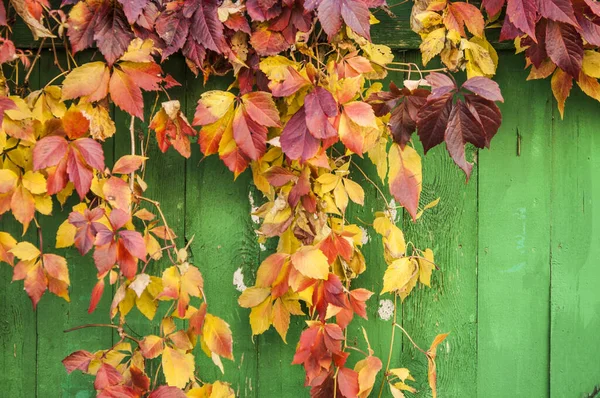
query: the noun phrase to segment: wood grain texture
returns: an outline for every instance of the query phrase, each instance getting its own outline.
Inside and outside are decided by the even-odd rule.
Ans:
[[[590,397],[600,384],[600,296],[599,292],[600,280],[600,141],[596,123],[591,121],[599,111],[599,105],[584,95],[575,87],[566,107],[565,119],[560,122],[558,111],[554,108],[555,119],[552,143],[552,180],[551,189],[552,207],[551,220],[552,224],[551,312],[551,358],[550,387],[551,397]]]
[[[13,268],[5,263],[0,263],[0,277],[3,282],[0,293],[0,385],[5,395],[20,398],[24,398],[36,396],[37,390],[36,380],[37,376],[36,368],[37,362],[37,314],[34,310],[31,302],[24,289],[24,281],[11,282],[13,275]],[[16,221],[10,211],[0,216],[0,231],[6,232],[12,235],[18,242],[27,241],[37,246],[38,242],[37,229],[33,221],[24,235],[22,225]],[[39,66],[32,71],[30,78],[32,84],[39,85]],[[3,64],[3,71],[6,76],[11,76],[12,69]],[[24,71],[19,67],[19,75],[22,82]],[[15,264],[19,261],[15,257]]]
[[[550,217],[551,151],[552,103],[548,81],[524,82],[527,74],[522,68],[522,58],[502,53],[503,62],[496,78],[504,91],[505,105],[500,106],[504,116],[503,124],[489,151],[479,151],[479,189],[478,346],[478,397],[530,396],[535,397],[548,396],[549,376],[549,355]],[[520,156],[517,148],[520,135]]]
[[[38,395],[44,391],[51,391],[61,385],[61,390],[56,396],[94,397],[95,393],[91,384],[92,378],[79,372],[68,375],[60,361],[75,350],[84,349],[92,351],[111,347],[113,339],[111,330],[100,328],[84,331],[76,331],[66,336],[63,331],[72,327],[92,323],[109,323],[108,309],[111,301],[109,288],[99,304],[99,310],[92,314],[87,312],[91,290],[97,281],[96,271],[91,252],[83,258],[75,248],[63,249],[55,249],[56,231],[61,223],[66,220],[73,206],[80,202],[76,191],[62,208],[58,201],[54,200],[52,217],[43,216],[39,217],[43,235],[43,247],[45,252],[56,253],[66,258],[69,269],[71,284],[69,291],[72,302],[68,303],[61,298],[47,292],[39,303],[37,314],[37,362],[44,365],[37,368],[37,385]],[[53,56],[40,57],[40,75],[38,87],[42,87],[61,71],[53,65]],[[112,164],[113,152],[113,141],[104,144],[105,160],[106,164]],[[91,53],[85,53],[78,57],[80,62],[91,58]],[[59,59],[64,59],[64,53],[60,52]]]
[[[187,162],[186,184],[185,189],[186,206],[185,211],[186,224],[185,228],[187,240],[194,239],[191,245],[192,262],[198,266],[204,277],[209,312],[222,318],[229,324],[234,336],[234,350],[235,362],[224,360],[225,374],[221,375],[217,367],[198,349],[197,361],[203,380],[210,382],[217,379],[229,381],[239,397],[257,396],[257,354],[259,345],[252,338],[248,320],[249,310],[240,308],[237,304],[239,293],[233,283],[233,275],[238,268],[242,269],[245,282],[249,287],[252,273],[257,269],[259,257],[259,249],[250,215],[251,207],[249,197],[251,181],[251,175],[248,171],[240,176],[234,182],[233,175],[215,155],[204,159],[197,145],[194,145],[191,158]],[[186,113],[191,121],[198,100],[203,91],[214,89],[226,89],[230,82],[228,79],[213,79],[204,86],[201,78],[195,78],[188,70],[186,77],[188,87],[186,92],[187,100]]]

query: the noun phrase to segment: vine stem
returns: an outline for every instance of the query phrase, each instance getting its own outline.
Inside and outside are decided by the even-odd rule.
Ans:
[[[135,118],[133,115],[131,118],[130,127],[130,131],[131,151],[131,155],[135,157],[135,136],[134,132]],[[134,178],[135,172],[131,172],[133,173],[130,173],[129,182],[129,186],[132,193],[133,195],[134,191]]]
[[[105,327],[117,329],[121,328],[117,325],[109,324],[84,324],[86,325],[81,325],[65,330],[64,329],[64,333],[68,333],[74,331],[87,328],[96,327]]]
[[[397,319],[397,294],[394,294],[394,308],[392,328],[392,332],[390,340],[390,344],[385,372],[384,372],[378,396],[378,398],[381,398],[383,391],[388,372],[390,367],[394,341],[395,335],[395,327]]]
[[[394,321],[394,326],[400,328],[402,331],[413,345],[413,346],[421,352],[426,356],[429,357],[429,356],[426,351],[419,347],[414,341],[405,329],[400,325],[395,322]]]
[[[172,244],[174,249],[177,251],[177,246],[172,235],[171,230],[168,226],[168,224],[163,212],[160,206],[160,202],[141,196],[137,196],[138,199],[142,200],[151,204],[154,205],[158,212],[161,218],[166,229],[166,233],[167,233]]]
[[[41,52],[44,44],[47,38],[45,37],[44,37],[41,42],[37,52],[24,79],[24,84],[28,85],[29,79],[29,78],[33,70],[35,65],[40,57]]]

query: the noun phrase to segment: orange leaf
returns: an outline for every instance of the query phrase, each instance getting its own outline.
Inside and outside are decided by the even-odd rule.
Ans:
[[[140,89],[129,75],[119,69],[115,68],[109,82],[109,89],[111,97],[115,104],[120,108],[131,115],[137,117],[142,120],[144,120],[143,111],[143,100],[142,93]]]
[[[228,324],[223,320],[218,317],[207,313],[205,317],[203,328],[203,335],[207,346],[210,351],[220,356],[233,360],[232,347],[232,334]]]

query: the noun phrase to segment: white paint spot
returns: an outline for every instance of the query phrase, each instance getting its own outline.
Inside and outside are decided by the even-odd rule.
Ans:
[[[388,210],[392,220],[395,223],[397,223],[398,212],[396,206],[397,208],[397,205],[394,198],[393,198],[389,201],[389,205],[390,207]]]
[[[450,352],[450,345],[448,341],[446,340],[445,344],[446,346],[446,353],[449,354]]]
[[[251,190],[248,194],[250,206],[251,206],[251,213],[254,213],[258,208],[255,204],[252,194]],[[259,224],[260,222],[260,218],[257,216],[253,214],[251,214],[251,218],[252,220],[255,224]]]
[[[386,321],[392,318],[394,311],[394,306],[393,302],[389,299],[384,299],[379,302],[378,314],[380,318]]]
[[[367,229],[361,226],[359,226],[362,232],[362,236],[361,243],[364,245],[368,243],[369,239],[369,237]]]
[[[259,243],[259,247],[261,251],[266,251],[267,249],[265,245],[261,243]]]
[[[242,272],[242,268],[240,266],[235,272],[233,276],[233,283],[235,287],[239,292],[243,292],[247,288],[244,282],[244,277]]]

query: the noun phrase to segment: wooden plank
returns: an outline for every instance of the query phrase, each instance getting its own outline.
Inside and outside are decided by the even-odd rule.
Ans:
[[[600,283],[600,268],[597,263],[600,258],[600,184],[598,180],[600,173],[600,138],[597,133],[597,125],[592,122],[599,109],[598,103],[581,93],[578,88],[574,88],[573,93],[567,102],[565,119],[561,122],[557,109],[553,107],[555,120],[552,144],[552,209],[551,330],[551,397],[596,397],[600,380],[600,340],[597,335],[600,328],[600,298],[598,287]]]
[[[438,349],[436,362],[438,371],[438,394],[442,397],[476,397],[476,391],[472,384],[477,377],[477,202],[478,170],[474,168],[469,182],[465,183],[465,174],[454,164],[443,145],[431,150],[426,156],[422,156],[423,176],[421,207],[439,197],[439,206],[425,212],[415,224],[407,215],[404,220],[404,231],[406,239],[422,250],[429,247],[433,250],[436,263],[440,269],[433,272],[431,289],[420,285],[403,304],[403,326],[421,348],[427,349],[437,334],[449,332],[447,339]],[[402,364],[412,370],[416,380],[415,385],[419,391],[418,396],[431,396],[427,378],[427,359],[404,337],[403,343]],[[407,59],[416,62],[420,59],[420,52],[407,53]],[[423,154],[421,142],[415,134],[413,140],[419,153]],[[474,152],[470,151],[467,156],[474,156]]]
[[[518,396],[543,397],[548,395],[549,377],[549,303],[550,269],[549,265],[550,217],[551,149],[550,133],[552,126],[552,107],[550,87],[548,81],[535,81],[524,83],[527,73],[523,71],[520,57],[502,53],[503,62],[498,71],[497,80],[504,91],[505,105],[500,106],[504,117],[502,126],[494,140],[490,151],[480,151],[479,173],[478,328],[478,397],[497,397]]]
[[[209,311],[228,322],[233,333],[235,362],[224,360],[225,374],[221,375],[215,365],[199,350],[197,351],[198,365],[202,379],[208,382],[218,379],[230,382],[238,397],[257,396],[257,355],[258,345],[252,341],[248,318],[249,310],[240,308],[237,303],[238,292],[234,286],[233,277],[236,270],[241,269],[246,284],[250,286],[251,274],[256,270],[259,259],[259,249],[250,215],[251,206],[249,199],[251,180],[251,174],[248,170],[234,181],[232,174],[216,155],[203,159],[197,145],[194,145],[191,158],[187,161],[185,194],[186,200],[185,215],[186,219],[185,230],[187,241],[194,237],[191,247],[192,261],[203,272]],[[201,78],[196,78],[187,70],[186,77],[187,84],[186,115],[191,118],[194,113],[197,101],[203,91],[214,89],[225,90],[231,81],[226,78],[213,78],[204,86]]]
[[[3,284],[0,290],[0,363],[0,383],[4,395],[17,398],[33,397],[36,393],[36,383],[37,373],[35,368],[37,352],[37,346],[36,342],[37,332],[36,321],[37,315],[25,290],[23,281],[12,282],[13,270],[7,263],[0,263],[0,277]],[[23,226],[17,222],[9,210],[0,217],[0,231],[9,233],[17,242],[26,241],[38,246],[37,228],[33,220],[24,236],[23,234]],[[38,84],[39,76],[39,67],[35,67],[31,74],[30,79],[32,83]],[[10,79],[12,69],[6,65],[3,69],[6,78]],[[23,81],[25,73],[19,65],[19,84]],[[4,161],[4,157],[0,157],[0,161]],[[15,257],[15,264],[19,261]],[[12,83],[10,89],[14,89]]]
[[[61,331],[77,326],[93,323],[109,323],[108,311],[112,297],[109,287],[93,315],[87,313],[91,291],[97,281],[96,271],[91,252],[83,258],[75,248],[63,249],[55,249],[55,238],[58,227],[68,217],[73,205],[79,203],[79,196],[74,192],[63,208],[54,200],[53,215],[40,217],[43,234],[44,251],[59,254],[66,258],[69,268],[71,284],[70,292],[71,302],[69,303],[47,292],[40,302],[38,309],[37,326],[38,367],[37,392],[55,391],[57,386],[61,386],[61,396],[94,396],[93,377],[77,372],[68,375],[61,362],[64,357],[77,350],[83,349],[91,351],[108,348],[112,345],[112,329],[97,328],[71,332],[71,335],[64,335]],[[48,51],[44,51],[45,55],[40,58],[40,79],[36,86],[41,87],[61,72],[53,64],[53,58]],[[110,139],[104,146],[105,162],[111,165],[113,156],[113,143]],[[79,62],[92,56],[88,51],[79,57]],[[60,61],[64,60],[64,51],[59,54]],[[53,84],[60,84],[60,79]]]

